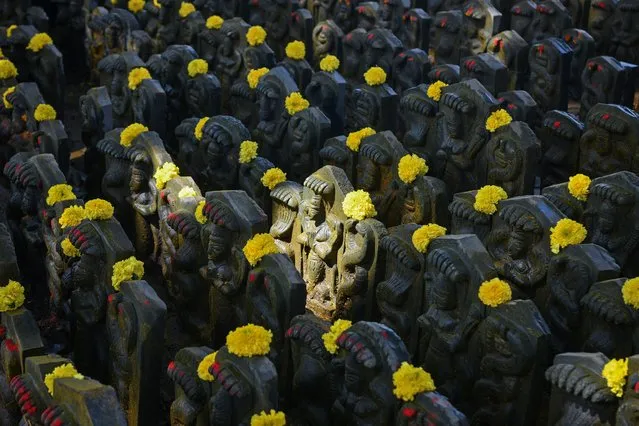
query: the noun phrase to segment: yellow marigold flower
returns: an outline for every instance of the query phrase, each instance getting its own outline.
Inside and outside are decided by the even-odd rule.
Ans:
[[[251,421],[250,426],[286,426],[286,420],[284,412],[277,412],[271,408],[270,413],[263,411],[259,414],[256,414],[251,417]]]
[[[568,184],[568,189],[571,195],[575,198],[580,201],[586,201],[589,193],[589,187],[591,183],[591,179],[587,176],[583,174],[577,174],[570,177]]]
[[[258,144],[253,141],[246,140],[242,142],[240,146],[239,161],[242,165],[250,162],[257,157],[258,151]]]
[[[57,116],[57,112],[55,110],[51,105],[47,104],[39,104],[36,108],[34,114],[34,118],[39,122],[50,120],[55,120]]]
[[[264,68],[254,69],[250,70],[248,74],[247,75],[247,82],[250,88],[252,89],[256,89],[258,85],[261,78],[269,72],[269,68]]]
[[[264,43],[266,38],[267,34],[263,27],[259,26],[253,26],[248,29],[246,35],[246,39],[250,46],[258,46]]]
[[[122,282],[132,280],[134,277],[139,280],[143,278],[144,274],[144,262],[137,260],[133,255],[127,259],[115,263],[113,267],[112,280],[112,285],[116,291],[119,291]]]
[[[626,280],[622,288],[622,294],[624,303],[636,309],[639,309],[639,276],[634,278]]]
[[[156,187],[160,190],[164,188],[167,182],[176,177],[179,176],[179,169],[173,162],[167,162],[157,169],[154,175],[156,182]]]
[[[291,116],[308,108],[310,105],[309,101],[304,98],[299,92],[294,92],[286,97],[285,102],[285,106],[288,113]]]
[[[205,356],[199,364],[197,370],[198,377],[202,380],[210,382],[214,381],[214,376],[210,374],[209,369],[210,366],[215,363],[217,352],[213,352]]]
[[[325,72],[333,72],[339,69],[340,63],[340,61],[336,56],[332,55],[326,55],[320,62],[320,69]]]
[[[334,322],[330,328],[330,330],[322,335],[322,339],[325,347],[328,352],[332,354],[336,353],[338,349],[337,340],[343,332],[350,328],[352,324],[352,322],[348,320],[339,319]]]
[[[425,392],[430,392],[435,391],[436,387],[431,375],[420,367],[416,367],[406,362],[403,361],[399,369],[393,373],[393,394],[399,399],[405,401],[413,401],[416,395]]]
[[[185,186],[180,190],[178,194],[178,198],[183,199],[181,198],[196,197],[198,196],[195,190],[195,189],[190,186]]]
[[[4,79],[15,78],[18,74],[17,68],[15,66],[10,60],[6,59],[0,59],[0,79]]]
[[[387,76],[385,71],[379,67],[372,67],[367,71],[365,72],[364,77],[367,85],[372,86],[376,86],[384,84],[386,81]]]
[[[201,59],[195,59],[190,61],[187,67],[189,77],[193,78],[199,75],[206,74],[208,71],[208,64],[205,60]]]
[[[201,141],[203,137],[203,129],[205,125],[208,121],[210,117],[204,117],[200,119],[196,125],[194,130],[194,134],[195,138],[199,141]]]
[[[407,184],[411,184],[419,176],[425,175],[429,169],[424,159],[414,154],[406,154],[400,160],[398,166],[398,174],[400,179]]]
[[[224,19],[217,15],[214,15],[209,17],[206,21],[206,25],[207,29],[213,29],[217,30],[221,29],[222,26],[224,22]]]
[[[492,133],[501,127],[505,126],[512,122],[512,118],[508,112],[503,109],[499,109],[491,114],[486,121],[485,127],[488,131]]]
[[[606,379],[607,385],[613,394],[620,398],[623,396],[624,388],[628,372],[628,357],[623,359],[613,359],[606,363],[601,372],[602,377]]]
[[[269,168],[264,174],[261,179],[261,183],[270,190],[272,190],[279,184],[286,181],[286,174],[281,169],[277,168]]]
[[[5,312],[17,309],[21,307],[24,303],[25,299],[23,286],[17,281],[9,280],[8,286],[0,287],[0,312]]]
[[[14,107],[13,106],[7,97],[11,94],[15,92],[15,86],[12,86],[4,91],[3,96],[3,102],[6,109],[11,109]]]
[[[33,36],[30,40],[26,48],[26,49],[34,52],[38,52],[48,45],[54,44],[50,36],[46,33],[38,33]]]
[[[489,215],[494,214],[497,210],[497,205],[499,201],[507,199],[507,194],[503,188],[493,185],[486,185],[478,190],[474,200],[473,208],[477,211]]]
[[[342,202],[342,208],[346,216],[353,219],[358,220],[375,217],[377,214],[375,207],[368,192],[361,190],[356,190],[347,194]]]
[[[58,221],[61,228],[64,229],[68,227],[73,227],[79,225],[86,217],[84,208],[81,206],[68,206],[63,212]]]
[[[138,67],[131,70],[128,75],[128,86],[130,90],[136,90],[137,88],[144,80],[152,78],[149,72],[146,68],[142,67]]]
[[[117,6],[118,2],[118,0],[110,0],[112,5]]]
[[[571,219],[564,218],[558,221],[555,227],[550,228],[551,235],[550,236],[550,241],[551,251],[555,254],[559,253],[560,249],[573,245],[580,244],[584,241],[587,235],[587,230],[583,225]]]
[[[195,6],[191,3],[187,2],[182,2],[179,11],[179,15],[181,18],[185,18],[196,11],[196,10]]]
[[[79,373],[71,363],[66,363],[55,368],[52,372],[45,375],[44,382],[49,392],[53,397],[54,393],[54,383],[56,379],[63,378],[72,378],[81,380],[85,377]]]
[[[413,246],[421,253],[426,253],[428,247],[430,243],[433,239],[437,238],[446,234],[447,229],[439,225],[432,223],[419,227],[413,234],[411,238]]]
[[[11,25],[7,28],[6,33],[6,34],[9,39],[14,31],[14,30],[18,28],[18,25],[12,24],[14,25]]]
[[[159,2],[158,0],[153,0],[153,3],[155,7],[159,8],[163,7],[162,6]]]
[[[272,339],[272,332],[260,326],[251,324],[237,328],[226,336],[226,345],[229,352],[237,356],[242,357],[262,356],[268,354],[270,350],[270,346]]]
[[[430,84],[427,90],[427,96],[431,99],[437,102],[440,100],[442,94],[442,90],[443,88],[448,86],[449,85],[439,80],[435,82],[431,84]]]
[[[112,204],[106,200],[97,198],[86,202],[84,207],[85,213],[86,218],[90,220],[107,220],[112,218],[114,213],[114,208]]]
[[[243,248],[243,252],[247,260],[251,266],[255,266],[265,255],[281,253],[276,244],[274,238],[269,234],[261,233],[255,235],[249,240],[247,242]]]
[[[481,302],[490,307],[496,307],[504,303],[509,302],[512,298],[512,291],[510,285],[506,282],[497,278],[495,278],[482,283],[479,289],[478,296]]]
[[[194,215],[197,221],[201,224],[205,224],[207,220],[207,217],[203,214],[203,209],[205,205],[205,201],[201,200],[198,204],[195,210]]]
[[[65,238],[61,243],[61,247],[64,255],[68,257],[79,257],[81,253],[80,252],[71,242],[69,238]]]
[[[297,60],[301,60],[305,58],[306,52],[305,44],[301,41],[293,41],[288,43],[285,49],[286,56],[290,59]]]
[[[148,127],[145,126],[139,123],[133,123],[125,128],[120,135],[120,145],[129,148],[132,144],[133,140],[143,133],[149,131]]]
[[[128,3],[128,9],[133,13],[138,13],[138,12],[142,11],[145,5],[145,1],[143,0],[129,0]]]
[[[47,193],[46,203],[48,206],[52,206],[56,203],[62,201],[75,200],[76,198],[71,185],[65,184],[57,184],[50,187]]]
[[[348,148],[357,153],[361,144],[364,138],[377,134],[375,130],[369,127],[366,127],[354,132],[349,133],[346,140],[346,144]]]

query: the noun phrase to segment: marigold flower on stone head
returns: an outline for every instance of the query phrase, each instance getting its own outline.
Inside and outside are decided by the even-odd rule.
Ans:
[[[55,120],[57,116],[55,109],[51,105],[47,104],[39,104],[36,108],[34,112],[34,116],[35,120],[39,122],[51,120]]]
[[[242,164],[246,164],[250,162],[257,157],[258,151],[258,143],[252,141],[247,140],[242,142],[240,146],[239,161]]]
[[[591,179],[587,176],[583,174],[577,174],[569,178],[568,187],[569,193],[575,198],[580,201],[586,201],[589,193],[589,188],[591,183]]]
[[[352,324],[351,320],[337,319],[331,326],[328,332],[324,333],[322,337],[323,342],[326,349],[329,353],[334,354],[337,352],[338,348],[337,344],[337,340],[343,332],[350,328]]]
[[[364,219],[375,217],[377,214],[376,210],[369,193],[362,190],[356,190],[347,194],[342,202],[342,208],[346,216],[349,218],[357,220],[366,220]]]
[[[349,149],[357,153],[361,144],[364,138],[377,134],[375,130],[369,127],[366,127],[354,132],[349,133],[346,140],[346,144]]]
[[[200,224],[204,224],[207,222],[207,218],[204,214],[203,209],[205,205],[205,201],[201,200],[198,204],[195,210],[194,215],[196,219]]]
[[[439,225],[432,223],[419,227],[415,232],[414,232],[411,239],[414,247],[421,253],[426,253],[428,247],[430,243],[433,239],[437,238],[446,234],[447,229]]]
[[[131,146],[133,141],[141,134],[150,130],[145,126],[139,123],[133,123],[128,126],[121,132],[120,137],[120,145],[127,147],[127,148]]]
[[[26,48],[26,49],[34,52],[38,52],[48,45],[54,44],[50,36],[46,33],[38,33],[33,36],[30,40]]]
[[[143,278],[144,274],[144,263],[138,260],[133,256],[132,256],[124,260],[115,263],[113,267],[112,280],[112,285],[116,291],[120,290],[121,283],[125,281],[133,280],[134,278],[139,280]]]
[[[339,69],[340,63],[340,61],[336,56],[332,55],[326,55],[320,62],[320,69],[325,72],[333,72]]]
[[[145,5],[145,1],[143,0],[129,0],[127,5],[129,10],[133,13],[137,13],[143,10]]]
[[[131,70],[128,75],[128,86],[130,90],[136,90],[139,85],[146,79],[151,79],[152,77],[147,69],[143,67],[138,67]]]
[[[61,243],[61,247],[62,251],[65,256],[73,258],[74,257],[79,257],[81,253],[80,252],[71,242],[67,236]]]
[[[70,206],[65,208],[58,221],[59,224],[62,229],[69,227],[73,227],[79,225],[86,217],[84,207],[80,206]]]
[[[498,129],[511,123],[512,122],[512,118],[508,112],[503,109],[499,109],[491,114],[486,121],[485,127],[489,132],[493,133]]]
[[[246,38],[249,45],[254,47],[263,44],[266,38],[267,34],[263,27],[259,26],[253,26],[248,29],[246,34]]]
[[[205,60],[201,59],[195,59],[190,61],[187,67],[189,77],[193,78],[207,73],[208,71],[208,64]]]
[[[414,154],[406,154],[400,160],[398,166],[398,174],[400,179],[407,184],[411,184],[419,176],[425,175],[428,171],[428,167],[424,159]]]
[[[114,209],[113,205],[109,202],[105,200],[97,198],[92,200],[87,201],[84,206],[85,214],[86,218],[90,220],[107,220],[112,218],[114,213]]]
[[[479,289],[478,296],[481,302],[490,307],[496,307],[504,303],[509,302],[512,298],[512,291],[510,285],[506,282],[498,278],[494,278],[490,280],[482,283]]]
[[[293,41],[288,43],[285,50],[286,56],[290,59],[297,60],[301,60],[305,58],[306,52],[305,44],[301,41]]]
[[[251,417],[251,421],[250,426],[286,426],[286,418],[284,413],[271,409],[269,413],[264,412],[263,410],[260,414],[256,414]]]
[[[291,116],[308,108],[310,105],[309,101],[304,98],[299,92],[294,92],[286,97],[285,102],[285,106],[288,113]]]
[[[203,137],[203,131],[204,127],[208,121],[210,117],[204,117],[200,119],[196,125],[194,130],[194,134],[195,138],[199,141],[201,141]]]
[[[237,328],[226,336],[226,345],[229,352],[234,355],[241,357],[263,356],[268,354],[270,350],[270,346],[272,339],[272,332],[260,326],[251,324]]]
[[[214,376],[210,374],[209,369],[211,365],[215,363],[217,352],[212,352],[204,357],[198,365],[197,372],[198,376],[201,380],[210,382],[214,381]]]
[[[256,266],[265,255],[281,253],[276,244],[274,238],[269,234],[261,233],[255,235],[249,240],[247,242],[243,248],[243,252],[247,260],[251,266]]]
[[[10,38],[15,30],[16,29],[18,28],[18,25],[12,24],[14,25],[11,25],[7,28],[6,33],[7,37]]]
[[[179,176],[179,169],[173,162],[167,162],[157,169],[154,175],[156,182],[156,187],[160,190],[164,188],[167,182],[176,177]]]
[[[507,194],[503,188],[493,185],[486,185],[478,190],[475,196],[475,200],[473,206],[476,211],[489,215],[494,214],[497,210],[497,206],[498,202],[507,199]]]
[[[622,294],[624,303],[634,308],[635,309],[639,309],[639,276],[631,279],[627,279],[624,283],[622,289]]]
[[[14,107],[13,106],[10,101],[9,102],[8,96],[15,92],[15,86],[12,86],[5,90],[2,97],[4,106],[7,109],[11,109]]]
[[[261,183],[270,190],[272,190],[279,184],[286,181],[286,174],[281,169],[277,168],[269,168],[264,174],[261,179]]]
[[[197,193],[193,187],[189,186],[185,186],[179,191],[178,196],[179,199],[187,198],[192,197],[197,197]]]
[[[628,372],[628,357],[623,359],[613,359],[606,363],[601,372],[602,377],[606,379],[607,385],[613,394],[620,398],[623,396],[624,389]]]
[[[222,26],[224,22],[224,19],[217,15],[214,15],[209,17],[206,21],[206,25],[207,29],[213,29],[217,30],[221,29]]]
[[[550,228],[551,235],[550,236],[550,241],[551,251],[555,254],[559,253],[560,250],[571,245],[581,244],[585,239],[587,235],[587,230],[583,225],[571,219],[565,218],[558,221],[555,227]]]
[[[187,2],[182,2],[178,13],[179,13],[180,18],[185,18],[187,17],[196,11],[196,10],[195,6],[191,3]]]
[[[44,382],[49,392],[53,397],[54,393],[54,383],[56,379],[65,378],[72,378],[80,380],[84,379],[84,376],[79,373],[71,363],[66,363],[55,368],[52,372],[45,375]]]
[[[50,187],[47,193],[46,203],[48,206],[52,206],[56,203],[62,201],[67,201],[76,199],[72,186],[67,184],[57,184]]]
[[[365,72],[364,77],[366,84],[370,86],[376,86],[384,84],[386,81],[387,76],[385,71],[380,67],[372,67],[367,71]]]
[[[256,89],[258,85],[261,78],[269,72],[269,68],[264,68],[254,69],[250,70],[248,74],[247,75],[247,82],[250,88],[252,89]]]
[[[449,85],[439,80],[429,85],[427,91],[427,96],[431,99],[437,102],[441,99],[442,91],[443,88],[448,86]]]
[[[393,394],[399,399],[407,402],[414,400],[415,396],[421,393],[435,391],[436,387],[431,375],[420,367],[416,367],[406,362],[402,362],[400,368],[393,373]]]
[[[17,68],[15,66],[10,60],[6,59],[0,59],[0,79],[4,79],[15,78],[18,74]]]
[[[18,282],[10,279],[8,285],[0,287],[0,312],[5,312],[14,310],[20,308],[24,303],[25,299],[23,286]]]

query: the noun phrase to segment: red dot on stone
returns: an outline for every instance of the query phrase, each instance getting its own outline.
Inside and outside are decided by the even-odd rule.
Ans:
[[[557,129],[557,127],[558,129],[561,125],[560,121],[555,121],[553,124],[553,128]]]
[[[606,113],[602,115],[602,119],[604,120],[608,120],[610,118],[610,114]]]
[[[415,416],[417,412],[417,410],[413,408],[407,407],[405,407],[402,411],[403,416],[407,418],[411,418]]]

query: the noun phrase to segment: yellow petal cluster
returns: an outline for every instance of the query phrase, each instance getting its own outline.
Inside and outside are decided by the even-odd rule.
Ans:
[[[250,240],[249,239],[243,248],[243,252],[247,260],[251,266],[255,266],[265,256],[280,253],[280,251],[276,244],[274,239],[270,234],[264,233],[254,235]]]
[[[196,11],[196,10],[195,6],[191,3],[187,2],[182,2],[178,13],[181,18],[185,18]]]
[[[284,412],[277,412],[271,408],[270,413],[263,411],[259,414],[254,414],[251,418],[250,426],[286,426],[286,420]]]
[[[288,113],[291,116],[308,108],[310,105],[309,101],[304,98],[299,92],[294,92],[286,97],[285,102],[285,106]]]
[[[639,276],[634,278],[626,280],[622,288],[622,294],[624,303],[636,309],[639,309]]]
[[[146,79],[151,79],[152,77],[147,69],[143,67],[138,67],[131,70],[128,75],[128,86],[130,90],[136,90],[139,85]]]
[[[56,110],[52,106],[48,104],[40,104],[35,108],[34,116],[35,120],[39,122],[51,120],[55,120],[57,116]]]
[[[580,201],[586,201],[589,193],[589,188],[591,183],[591,179],[587,176],[583,174],[577,174],[569,178],[568,187],[569,193],[575,198]]]
[[[354,132],[350,132],[347,137],[346,142],[347,147],[354,152],[358,152],[361,144],[364,138],[377,134],[375,130],[369,127],[366,127]]]
[[[306,52],[305,44],[301,41],[293,41],[288,43],[285,49],[286,56],[290,59],[297,60],[301,60],[305,58]]]
[[[429,223],[431,224],[424,225],[419,228],[413,233],[411,238],[413,246],[421,253],[426,253],[428,247],[431,241],[436,238],[440,237],[446,234],[447,229],[439,225],[433,223]]]
[[[197,370],[198,377],[202,380],[210,382],[214,381],[214,376],[210,374],[209,369],[211,365],[215,363],[217,352],[213,352],[205,356],[199,364]]]
[[[90,220],[107,220],[112,218],[114,213],[114,208],[112,204],[106,200],[97,198],[86,202],[84,207],[85,213],[85,217]]]
[[[370,86],[376,86],[384,84],[386,81],[387,76],[385,71],[380,67],[372,67],[367,71],[365,72],[364,77],[366,84]]]
[[[239,158],[239,162],[242,164],[246,164],[250,162],[257,157],[258,151],[258,144],[253,141],[246,140],[241,143],[240,147]]]
[[[72,378],[81,380],[85,377],[79,373],[71,363],[67,363],[59,366],[55,368],[52,372],[45,375],[44,382],[49,392],[53,397],[54,393],[54,383],[56,379],[65,378]]]
[[[414,154],[406,154],[400,160],[398,166],[398,173],[399,177],[404,183],[411,184],[419,176],[425,175],[429,169],[424,159]]]
[[[221,29],[222,26],[224,22],[224,19],[217,15],[214,15],[209,17],[206,21],[206,25],[207,29],[213,29],[217,30]]]
[[[56,203],[62,201],[75,200],[76,198],[71,185],[65,184],[57,184],[50,187],[47,193],[46,203],[48,206],[52,206]]]
[[[489,215],[494,214],[497,210],[497,205],[499,201],[507,199],[507,194],[503,188],[493,185],[486,185],[479,189],[477,192],[473,206],[476,211]]]
[[[179,200],[180,199],[192,197],[197,197],[198,195],[194,188],[190,186],[185,186],[179,191],[178,196]]]
[[[158,0],[153,0],[153,3],[155,7],[159,8],[163,7],[162,6],[159,2]]]
[[[246,34],[246,38],[249,45],[254,47],[263,44],[266,38],[267,34],[263,27],[259,26],[253,26],[248,29]]]
[[[5,312],[17,309],[21,307],[24,303],[25,299],[24,292],[24,287],[18,282],[13,280],[9,280],[9,282],[6,286],[0,287],[0,312]]]
[[[194,215],[197,221],[201,224],[205,224],[207,220],[207,219],[203,212],[203,209],[205,205],[205,201],[201,200],[198,204],[195,210]]]
[[[328,332],[324,333],[322,337],[323,342],[326,349],[329,353],[334,354],[337,352],[338,348],[337,344],[337,340],[343,332],[350,328],[352,324],[350,320],[338,319],[333,323]]]
[[[38,52],[48,45],[54,44],[50,36],[46,33],[38,33],[33,36],[30,40],[26,48],[26,49],[34,52]]]
[[[15,78],[18,74],[17,68],[15,66],[10,60],[6,59],[0,59],[0,79],[4,79]]]
[[[62,242],[61,243],[61,247],[64,255],[71,258],[75,257],[79,257],[81,253],[80,252],[71,242],[68,238],[64,238]]]
[[[271,341],[273,336],[271,331],[257,325],[249,324],[238,328],[228,334],[226,338],[226,345],[229,352],[234,355],[241,357],[263,356],[269,353]]]
[[[478,296],[481,302],[490,307],[496,307],[504,303],[509,302],[512,298],[512,291],[510,285],[506,282],[498,278],[494,278],[482,283],[479,289]]]
[[[279,184],[286,181],[286,174],[281,169],[273,167],[267,170],[264,174],[261,179],[261,183],[270,190],[272,190]]]
[[[9,39],[14,31],[14,30],[18,28],[18,25],[12,24],[14,25],[11,25],[7,28],[6,33],[6,34]]]
[[[585,239],[587,235],[587,230],[583,225],[571,219],[565,218],[558,221],[555,227],[550,228],[551,235],[550,236],[550,241],[551,251],[555,254],[559,253],[560,250],[571,245],[581,244]]]
[[[63,212],[58,221],[61,228],[64,229],[68,227],[73,227],[79,225],[86,217],[84,208],[81,206],[68,206]]]
[[[5,90],[2,97],[3,103],[5,108],[7,109],[11,109],[14,107],[8,99],[8,96],[13,93],[15,92],[15,86],[12,86]]]
[[[268,68],[262,67],[264,68],[254,69],[250,70],[248,74],[247,75],[247,82],[250,88],[252,89],[256,89],[258,85],[261,78],[269,72]]]
[[[173,162],[167,162],[157,169],[154,175],[156,182],[156,187],[160,190],[164,188],[167,182],[176,177],[179,176],[179,169]]]
[[[132,280],[134,277],[139,280],[143,278],[144,274],[144,262],[137,260],[133,255],[127,259],[115,263],[113,267],[112,280],[112,285],[116,291],[119,291],[122,282]]]
[[[208,73],[208,64],[205,60],[201,59],[195,59],[190,61],[187,67],[188,75],[192,78]]]
[[[133,123],[125,128],[120,135],[120,145],[129,148],[132,144],[133,140],[141,134],[150,130],[145,126],[139,123]]]
[[[195,138],[199,141],[201,141],[203,137],[203,129],[209,119],[209,117],[204,117],[199,120],[194,129],[194,134]]]
[[[622,359],[614,359],[605,364],[601,373],[602,377],[606,379],[607,385],[613,394],[620,398],[623,396],[624,389],[628,372],[628,358]]]
[[[489,132],[493,133],[498,129],[511,123],[512,122],[512,118],[508,112],[503,109],[499,109],[491,114],[486,121],[485,127]]]
[[[143,9],[145,5],[145,1],[143,0],[129,0],[127,5],[129,10],[133,13],[137,13],[143,10]]]
[[[443,88],[448,86],[449,85],[439,80],[435,82],[431,84],[430,84],[427,90],[427,96],[431,99],[437,102],[441,99],[442,91]]]
[[[333,72],[339,69],[340,63],[340,61],[336,56],[332,55],[326,55],[320,62],[320,69],[325,72]]]
[[[357,220],[363,220],[369,218],[375,217],[377,214],[376,210],[369,193],[362,190],[356,190],[347,194],[342,202],[342,208],[346,216],[349,218]]]
[[[425,392],[430,392],[435,391],[436,387],[431,375],[420,367],[416,367],[406,362],[403,361],[399,369],[393,373],[393,394],[399,399],[405,401],[413,401],[416,395]]]

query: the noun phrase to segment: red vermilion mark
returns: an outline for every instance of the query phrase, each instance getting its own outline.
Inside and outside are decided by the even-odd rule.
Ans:
[[[537,53],[540,55],[544,53],[545,47],[544,45],[540,45],[538,46],[537,47]]]
[[[11,351],[9,352],[14,352],[18,351],[18,347],[12,339],[6,339],[4,342],[6,346],[7,350]]]
[[[553,128],[557,129],[559,128],[561,124],[560,121],[555,121],[553,124]]]
[[[610,114],[606,113],[602,115],[602,119],[605,121],[609,120],[610,116]]]
[[[402,411],[403,416],[407,418],[412,418],[417,414],[417,410],[413,408],[407,407],[405,407]]]
[[[170,361],[168,365],[168,370],[174,370],[176,366],[175,363],[175,361]]]

